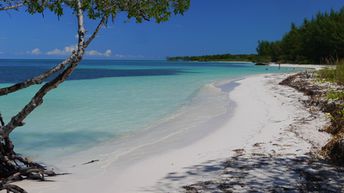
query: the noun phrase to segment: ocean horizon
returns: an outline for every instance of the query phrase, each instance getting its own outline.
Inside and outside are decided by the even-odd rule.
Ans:
[[[17,152],[42,160],[48,160],[56,156],[63,156],[85,150],[110,140],[118,140],[125,136],[151,129],[157,129],[156,125],[168,120],[172,117],[178,121],[168,125],[169,129],[192,127],[217,117],[231,110],[228,95],[229,90],[221,83],[251,75],[267,73],[280,73],[298,71],[294,68],[282,68],[267,66],[256,66],[252,63],[238,62],[194,62],[155,60],[84,60],[70,78],[57,89],[47,95],[45,103],[29,116],[24,126],[16,130],[12,135]],[[38,60],[28,59],[2,59],[0,63],[0,87],[4,87],[37,75],[60,61],[47,59]],[[28,102],[40,85],[36,85],[22,91],[2,97],[0,101],[0,110],[6,122]],[[186,117],[188,121],[182,122]]]

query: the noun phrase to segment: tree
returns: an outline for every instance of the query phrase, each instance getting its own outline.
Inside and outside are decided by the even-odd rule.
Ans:
[[[335,61],[344,58],[344,7],[338,11],[331,10],[333,11],[323,13],[319,12],[313,19],[309,20],[305,19],[302,25],[298,26],[292,24],[289,32],[285,34],[281,40],[272,42],[266,41],[260,41],[257,48],[258,55],[269,56],[272,60],[277,59],[283,62],[308,63],[324,63],[326,61]]]
[[[267,41],[258,41],[258,45],[256,50],[258,55],[261,56],[271,56],[272,51],[271,42]]]
[[[54,13],[58,16],[62,16],[65,9],[71,9],[77,20],[77,35],[78,33],[77,47],[70,56],[63,61],[42,74],[27,80],[4,88],[0,88],[0,96],[7,95],[29,87],[33,85],[43,84],[28,103],[26,104],[20,112],[13,116],[9,122],[5,123],[0,113],[0,190],[7,190],[8,192],[21,193],[26,191],[11,183],[18,180],[27,179],[33,179],[44,180],[45,176],[57,175],[53,172],[48,170],[41,165],[17,154],[14,150],[14,146],[9,136],[16,128],[24,125],[24,120],[39,106],[43,103],[46,94],[56,88],[70,76],[83,58],[85,51],[95,38],[102,27],[104,27],[109,20],[113,21],[117,14],[121,12],[127,13],[127,17],[135,19],[139,23],[152,20],[158,23],[168,20],[172,14],[182,14],[189,8],[190,0],[0,0],[0,11],[9,11],[13,10],[20,11],[25,11],[30,14],[43,13],[46,11],[50,11]],[[87,34],[90,38],[86,38],[86,32],[84,24],[85,14],[87,19],[97,20],[99,23],[92,33]],[[49,77],[53,77],[51,80],[47,81]]]

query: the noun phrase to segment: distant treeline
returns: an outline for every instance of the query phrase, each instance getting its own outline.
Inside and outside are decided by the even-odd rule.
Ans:
[[[169,57],[166,59],[171,60],[202,61],[248,61],[260,63],[276,62],[281,63],[331,63],[344,58],[344,7],[339,11],[333,11],[322,13],[319,12],[316,16],[309,20],[306,18],[300,26],[296,26],[295,24],[291,24],[291,28],[289,32],[284,35],[281,40],[275,41],[258,41],[257,54],[243,54],[239,55],[227,54],[217,55],[195,56]]]
[[[334,61],[339,59],[344,58],[344,7],[338,12],[332,10],[332,11],[324,13],[319,13],[310,20],[305,19],[302,25],[298,27],[294,24],[291,25],[291,29],[288,33],[284,35],[282,39],[278,41],[260,41],[257,48],[258,55],[264,57],[273,62],[284,62],[307,63],[325,63]]]
[[[238,55],[226,54],[219,54],[217,55],[213,55],[195,56],[185,56],[171,57],[167,57],[167,60],[174,61],[180,60],[187,61],[246,61],[250,62],[252,61],[256,61],[258,56],[255,54],[242,54]]]

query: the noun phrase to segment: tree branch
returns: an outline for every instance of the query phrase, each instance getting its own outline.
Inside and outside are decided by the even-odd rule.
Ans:
[[[103,16],[97,27],[94,31],[92,35],[87,39],[84,45],[85,48],[89,47],[88,46],[93,40],[96,36],[97,34],[104,25],[106,21],[108,18],[108,16]]]
[[[5,7],[0,7],[0,11],[5,11],[15,9],[17,9],[25,4],[22,3],[18,3],[14,5],[10,5]]]
[[[72,55],[62,62],[55,66],[49,70],[37,76],[27,80],[23,82],[18,83],[8,87],[1,88],[0,91],[0,96],[6,95],[17,91],[28,87],[36,84],[40,84],[47,78],[53,74],[59,71],[65,67],[65,66],[71,62],[74,56],[72,53]]]
[[[104,16],[99,23],[97,27],[85,43],[85,33],[83,12],[81,6],[80,0],[77,0],[77,9],[78,31],[78,44],[77,51],[74,51],[70,57],[50,70],[32,79],[25,82],[19,84],[21,87],[17,90],[25,88],[30,86],[34,84],[38,84],[51,75],[57,72],[65,67],[69,63],[71,64],[60,74],[57,77],[43,85],[41,88],[24,108],[16,115],[10,120],[11,121],[0,129],[0,138],[7,138],[12,131],[17,127],[22,126],[25,118],[36,108],[43,103],[43,99],[46,94],[53,89],[57,87],[69,77],[75,69],[82,59],[85,50],[94,39],[101,28],[105,23],[108,17]],[[1,97],[1,91],[0,94]]]
[[[84,23],[83,12],[81,2],[80,0],[77,0],[77,11],[78,29],[78,43],[77,56],[81,56],[83,55],[85,39],[85,32]]]
[[[0,127],[4,126],[4,123],[1,112],[0,114]]]
[[[23,82],[18,83],[8,87],[0,88],[0,96],[6,95],[31,86],[36,84],[40,84],[46,79],[53,74],[63,69],[67,64],[71,63],[72,59],[75,55],[75,53],[69,57],[65,60],[51,69],[37,76],[27,80]],[[100,30],[104,25],[108,17],[109,16],[103,16],[101,20],[91,36],[90,36],[84,44],[84,48],[85,50],[94,39]]]
[[[72,57],[72,62],[62,73],[52,80],[43,85],[26,106],[16,115],[12,118],[8,124],[1,128],[0,133],[2,138],[7,138],[12,131],[17,127],[22,125],[25,118],[36,108],[43,103],[43,99],[46,94],[51,90],[56,88],[70,76],[77,66],[82,59],[84,52],[85,33],[83,13],[80,0],[77,0],[77,9],[78,31],[78,47],[76,53],[74,51],[73,56],[75,53],[75,57]]]
[[[23,125],[23,122],[26,117],[35,109],[40,105],[43,103],[43,99],[46,94],[53,89],[59,86],[63,81],[69,77],[69,76],[73,71],[75,67],[80,61],[81,57],[77,57],[80,59],[75,59],[75,61],[65,70],[58,76],[56,78],[42,86],[42,87],[35,95],[31,100],[16,116],[12,117],[12,118],[9,123],[2,128],[3,131],[2,136],[3,138],[7,138],[12,131],[17,127]]]

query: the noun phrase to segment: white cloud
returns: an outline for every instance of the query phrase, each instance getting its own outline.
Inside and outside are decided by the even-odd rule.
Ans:
[[[142,55],[138,55],[124,54],[114,54],[113,57],[116,58],[125,59],[123,58],[128,59],[141,59],[146,58]]]
[[[86,55],[93,56],[100,56],[103,54],[95,50],[89,50],[91,51],[86,51]]]
[[[31,53],[31,54],[36,55],[37,55],[41,54],[41,50],[38,48],[36,48],[32,50]]]
[[[56,48],[50,51],[46,52],[47,55],[66,55],[70,54],[75,50],[77,49],[75,45],[72,45],[64,47],[64,49],[58,49]]]
[[[64,55],[63,51],[59,49],[55,49],[50,51],[49,51],[45,54],[50,55]]]
[[[30,51],[28,51],[25,53],[32,55],[40,55],[42,53],[40,49],[39,48],[35,48]]]
[[[74,46],[72,45],[68,46],[67,45],[64,49],[64,52],[69,53],[71,53],[75,50],[77,50],[77,46],[75,44]]]
[[[101,56],[110,57],[112,55],[112,51],[109,49],[104,52],[100,52],[96,50],[92,50],[86,51],[86,52],[85,54],[89,56]]]
[[[77,49],[77,46],[73,45],[68,46],[64,47],[64,49],[60,49],[56,48],[50,51],[46,52],[46,55],[60,55],[58,56],[68,55],[72,53],[73,51]],[[95,50],[90,50],[85,52],[85,55],[90,56],[99,56],[110,57],[112,55],[112,51],[109,49],[104,52],[102,52]]]
[[[115,54],[114,57],[119,58],[125,58],[127,56],[123,54]]]
[[[108,57],[110,57],[112,55],[112,51],[109,49],[105,51],[104,55]]]

